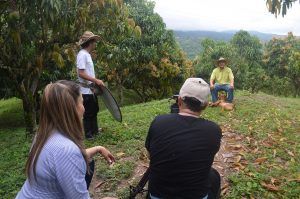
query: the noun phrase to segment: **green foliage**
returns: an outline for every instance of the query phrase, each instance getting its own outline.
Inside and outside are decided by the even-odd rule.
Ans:
[[[1,74],[4,74],[10,81],[9,87],[16,96],[20,97],[23,101],[23,105],[25,120],[27,126],[27,130],[32,133],[35,129],[36,125],[36,114],[35,114],[37,95],[38,90],[51,80],[56,76],[60,77],[68,75],[61,75],[62,73],[67,74],[75,60],[66,59],[65,57],[70,57],[70,53],[74,47],[74,44],[78,37],[78,30],[81,30],[83,24],[78,24],[77,21],[81,18],[78,9],[79,5],[79,1],[60,1],[56,0],[46,1],[34,1],[20,0],[18,1],[11,1],[1,4],[0,27],[1,31],[0,36],[1,53],[0,66]],[[62,67],[66,67],[65,71],[59,71]],[[54,75],[50,74],[54,71]]]
[[[266,45],[264,60],[265,64],[265,68],[274,81],[280,79],[280,84],[276,84],[279,86],[286,85],[285,89],[289,88],[293,88],[292,94],[295,96],[300,96],[300,81],[299,64],[300,56],[299,58],[300,46],[300,39],[295,37],[292,33],[289,33],[287,37],[280,39],[275,38],[270,41]],[[280,90],[279,88],[276,90]],[[290,90],[292,89],[287,89]]]
[[[216,41],[209,39],[204,39],[201,43],[203,50],[196,59],[193,64],[197,76],[198,76],[204,79],[208,82],[209,82],[210,76],[212,71],[216,66],[216,60],[220,57],[226,57],[229,61],[231,57],[234,57],[228,43],[220,41]]]
[[[201,43],[203,49],[193,64],[195,70],[197,75],[209,81],[210,76],[215,66],[216,68],[216,61],[220,56],[224,57],[229,61],[228,65],[233,71],[235,78],[235,87],[241,89],[245,89],[254,93],[259,91],[263,91],[274,95],[295,96],[299,96],[300,84],[299,62],[300,40],[291,33],[286,37],[279,39],[275,38],[266,43],[264,49],[257,37],[251,35],[245,31],[238,31],[229,43],[205,39]]]
[[[125,87],[135,90],[143,101],[160,98],[170,95],[172,93],[177,92],[178,84],[182,82],[184,78],[190,75],[190,65],[191,65],[179,48],[176,42],[172,31],[167,30],[161,17],[156,13],[154,13],[154,4],[152,1],[144,0],[140,0],[136,1],[126,1],[129,11],[129,15],[139,26],[142,32],[141,36],[138,40],[134,40],[129,48],[132,48],[132,57],[131,55],[132,62],[128,80]]]
[[[297,0],[266,0],[266,4],[268,8],[268,11],[275,15],[276,17],[281,13],[283,18],[287,13],[287,9],[290,9],[292,6]]]

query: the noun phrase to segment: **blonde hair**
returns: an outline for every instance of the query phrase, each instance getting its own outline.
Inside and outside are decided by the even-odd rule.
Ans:
[[[29,180],[31,177],[30,173],[33,172],[34,177],[36,181],[36,164],[41,151],[44,145],[55,129],[75,143],[79,148],[87,164],[87,157],[83,142],[84,140],[82,121],[77,111],[77,106],[80,95],[80,87],[76,83],[69,81],[65,80],[61,80],[54,83],[48,84],[45,89],[43,95],[41,102],[40,118],[40,122],[38,130],[36,134],[35,141],[29,154],[26,164],[26,174]]]

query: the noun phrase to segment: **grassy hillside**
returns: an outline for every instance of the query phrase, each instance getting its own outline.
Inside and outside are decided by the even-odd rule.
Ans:
[[[299,198],[300,194],[300,144],[300,99],[274,97],[266,94],[250,94],[246,92],[237,92],[236,103],[236,109],[232,112],[222,112],[217,108],[207,108],[202,116],[220,124],[243,136],[242,144],[245,149],[240,155],[243,163],[235,162],[231,164],[242,164],[242,166],[232,172],[229,176],[224,176],[230,181],[228,190],[223,198],[259,198]],[[128,182],[137,181],[131,178],[137,165],[146,162],[146,153],[144,147],[144,140],[150,123],[155,116],[169,112],[170,101],[164,100],[122,107],[123,119],[122,123],[115,122],[107,111],[100,112],[98,117],[104,132],[94,140],[86,142],[86,146],[102,145],[107,147],[115,154],[117,161],[113,167],[108,167],[101,158],[97,158],[96,163],[97,169],[96,178],[106,183],[99,185],[101,193],[96,193],[97,196],[114,195],[125,199],[127,192]],[[0,176],[0,195],[4,198],[14,198],[24,182],[25,178],[23,174],[25,161],[30,147],[30,139],[25,137],[22,117],[21,102],[15,98],[10,100],[0,101]]]

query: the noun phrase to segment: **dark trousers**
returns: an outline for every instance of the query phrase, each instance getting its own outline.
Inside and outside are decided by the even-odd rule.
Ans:
[[[84,94],[82,95],[83,99],[83,103],[85,110],[83,118],[83,122],[85,134],[86,138],[87,137],[94,135],[98,132],[98,125],[97,118],[97,114],[99,110],[98,99],[97,101],[97,96],[93,94]]]
[[[220,175],[216,169],[212,168],[211,169],[209,175],[209,183],[208,199],[218,199],[220,198],[221,184],[221,179]]]
[[[91,183],[95,168],[95,162],[93,159],[89,164],[88,168],[86,169],[88,170],[85,176],[85,180],[87,185],[87,189],[89,189],[90,183]]]
[[[216,170],[213,168],[211,168],[208,179],[208,199],[218,199],[220,198],[221,184],[221,179],[220,175],[217,170]],[[150,195],[152,196],[149,196],[150,194],[147,197],[147,199],[164,199],[162,198],[157,197]]]

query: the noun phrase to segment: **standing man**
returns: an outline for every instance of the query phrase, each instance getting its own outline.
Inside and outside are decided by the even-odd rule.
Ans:
[[[213,103],[217,101],[218,99],[218,92],[222,90],[226,92],[227,93],[227,97],[226,101],[230,103],[232,103],[234,95],[233,91],[234,89],[234,77],[232,71],[229,67],[226,66],[227,62],[225,61],[227,60],[222,57],[221,56],[217,62],[218,67],[214,69],[211,75],[210,80],[210,86],[212,98]]]
[[[200,117],[200,113],[205,109],[208,103],[208,97],[210,93],[209,85],[202,78],[188,78],[180,89],[178,101],[179,109],[179,113],[157,116],[152,122],[146,139],[145,146],[149,153],[150,157],[149,190],[151,199],[197,199],[218,198],[220,190],[220,176],[218,172],[211,167],[215,156],[219,149],[221,138],[221,128],[215,123]]]
[[[96,35],[89,31],[86,31],[81,37],[78,43],[81,48],[77,56],[77,61],[76,63],[77,67],[78,81],[84,85],[88,85],[94,83],[100,86],[104,86],[103,81],[95,77],[94,66],[91,55],[96,48],[96,42],[100,40],[100,36]],[[83,99],[83,102],[85,110],[83,118],[83,122],[84,126],[85,136],[88,139],[92,139],[97,132],[102,129],[98,129],[97,116],[99,109],[97,97],[93,93],[90,88],[81,86],[81,91]]]

